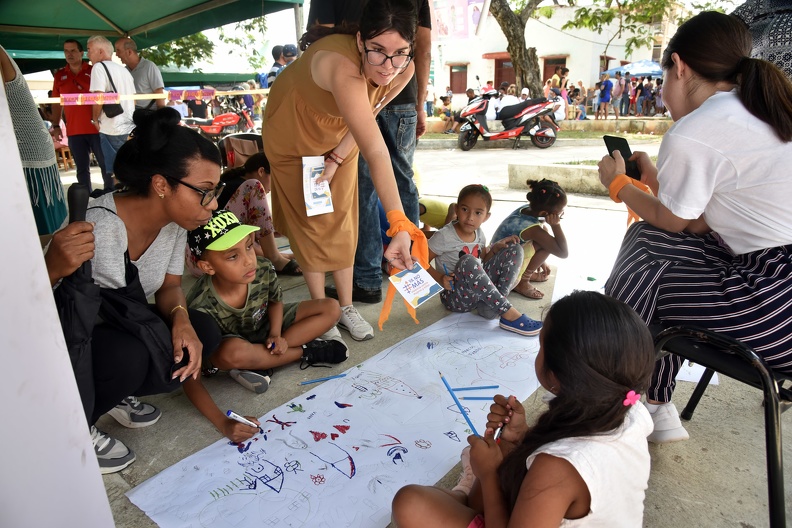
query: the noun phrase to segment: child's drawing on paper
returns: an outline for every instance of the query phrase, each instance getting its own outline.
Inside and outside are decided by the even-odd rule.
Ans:
[[[496,323],[468,314],[455,314],[348,371],[346,377],[330,380],[259,418],[263,430],[241,445],[220,441],[154,477],[129,493],[129,498],[162,527],[238,526],[251,521],[274,527],[387,526],[390,516],[390,503],[396,490],[408,482],[434,483],[454,465],[461,445],[470,429],[436,374],[440,366],[452,386],[499,385],[501,394],[514,394],[524,400],[537,386],[532,363],[538,349],[538,340],[498,332]],[[480,405],[466,405],[474,424],[485,423],[487,402],[473,402]]]

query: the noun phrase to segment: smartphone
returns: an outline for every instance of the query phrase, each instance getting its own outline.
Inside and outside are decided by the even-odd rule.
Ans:
[[[627,141],[625,138],[616,136],[604,135],[603,139],[609,154],[616,150],[618,150],[625,161],[626,168],[625,173],[630,177],[640,181],[641,175],[636,162],[634,161],[628,161],[632,154],[631,150]]]

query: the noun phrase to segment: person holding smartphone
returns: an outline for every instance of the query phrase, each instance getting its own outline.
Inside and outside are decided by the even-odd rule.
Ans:
[[[648,324],[693,324],[726,334],[755,349],[774,370],[792,372],[792,337],[788,328],[792,307],[788,302],[792,293],[792,184],[787,163],[792,156],[792,84],[774,64],[751,57],[752,37],[739,19],[715,12],[703,12],[684,23],[670,41],[662,61],[664,72],[664,102],[675,123],[663,138],[656,168],[642,151],[631,155],[641,173],[640,181],[649,186],[653,195],[639,190],[625,174],[625,161],[617,150],[599,162],[599,177],[614,201],[623,202],[643,219],[628,229],[618,257],[604,292],[631,305]],[[655,427],[648,441],[662,443],[688,439],[671,399],[682,358],[670,354],[657,362],[646,401]]]

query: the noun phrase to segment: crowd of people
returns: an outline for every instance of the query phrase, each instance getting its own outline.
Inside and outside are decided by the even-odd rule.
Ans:
[[[183,101],[159,97],[120,101],[119,113],[109,112],[100,105],[62,105],[58,103],[41,105],[39,112],[47,127],[56,147],[67,146],[74,161],[78,183],[85,185],[96,196],[116,189],[117,182],[113,177],[113,165],[116,153],[133,128],[132,116],[136,109],[154,110],[166,106],[174,108],[183,118],[210,119],[226,111],[217,97],[196,98]],[[83,61],[84,45],[76,39],[65,39],[63,49],[67,65],[53,73],[53,87],[48,95],[56,98],[65,93],[115,92],[124,95],[157,95],[165,93],[163,77],[158,67],[139,53],[136,42],[131,37],[123,37],[112,43],[103,36],[90,37],[86,45],[89,62]],[[237,84],[234,89],[251,90],[270,87],[282,69],[296,59],[297,47],[293,44],[275,46],[272,51],[274,63],[268,72],[258,75],[257,79]],[[264,98],[261,94],[244,94],[239,96],[239,104],[247,109],[250,115],[260,119]],[[94,190],[90,177],[91,163],[99,165],[103,179],[103,188]],[[114,52],[123,66],[111,60]]]
[[[77,379],[101,472],[120,472],[135,460],[134,451],[96,428],[96,419],[107,413],[126,427],[147,427],[159,421],[161,410],[137,398],[181,387],[196,409],[233,443],[250,438],[259,428],[224,415],[200,380],[203,372],[227,371],[234,380],[259,395],[268,389],[273,369],[298,362],[304,367],[345,362],[350,352],[337,326],[359,342],[375,335],[352,302],[381,302],[382,270],[411,269],[419,259],[443,289],[439,300],[449,312],[475,312],[508,332],[540,338],[535,368],[539,382],[551,394],[547,410],[530,426],[514,396],[495,395],[483,436],[472,435],[462,455],[463,475],[454,490],[412,485],[400,489],[393,500],[394,526],[500,526],[517,517],[553,525],[584,519],[593,525],[640,526],[650,463],[647,442],[664,443],[688,438],[671,400],[681,360],[671,355],[655,362],[650,329],[690,321],[745,341],[775,369],[791,371],[788,299],[792,289],[792,218],[785,200],[792,189],[782,161],[792,154],[792,84],[774,64],[752,56],[752,37],[741,20],[709,11],[685,21],[669,43],[662,60],[665,81],[604,74],[596,87],[595,119],[668,110],[675,123],[663,139],[656,167],[642,151],[633,155],[649,194],[635,186],[618,151],[601,159],[598,176],[614,201],[623,201],[643,219],[629,228],[604,293],[577,292],[554,303],[542,322],[525,316],[507,298],[512,291],[532,300],[544,297],[535,284],[548,280],[548,255],[566,258],[570,251],[561,224],[568,196],[555,180],[530,180],[526,201],[499,225],[490,245],[480,226],[490,217],[493,198],[485,184],[463,186],[453,205],[419,198],[412,177],[412,153],[436,98],[428,82],[430,23],[428,0],[354,2],[312,4],[308,29],[297,46],[282,46],[265,80],[271,90],[263,118],[263,152],[250,157],[242,168],[222,174],[218,146],[180,123],[183,116],[162,99],[121,101],[120,106],[53,107],[50,114],[70,124],[69,142],[80,155],[78,180],[89,187],[85,169],[91,151],[101,160],[108,190],[88,203],[85,220],[63,225],[66,211],[51,140],[16,65],[0,47],[0,67],[40,235],[55,232],[44,253],[50,282],[56,292],[89,266],[91,280],[102,289],[101,306],[118,296],[138,310],[124,322],[104,315],[92,325],[92,375]],[[114,48],[125,67],[112,62],[113,45],[102,36],[86,42],[91,66],[82,63],[82,45],[74,39],[64,43],[67,66],[57,72],[53,94],[85,92],[162,93],[155,66],[139,56],[131,38],[118,39]],[[304,156],[323,157],[320,181],[329,183],[334,211],[309,217],[303,190]],[[585,85],[569,82],[569,70],[560,66],[544,88],[563,114],[585,115]],[[279,274],[303,275],[311,300],[285,304]],[[531,96],[504,82],[491,105],[493,116]],[[164,336],[167,366],[154,359],[164,346],[136,333],[136,324]],[[446,93],[439,109],[450,131],[459,123]],[[186,295],[181,285],[185,255],[198,279]],[[280,253],[274,242],[275,229],[288,237],[295,259]],[[383,247],[379,218],[371,214],[379,202],[386,216],[388,243]],[[273,209],[265,208],[271,189]],[[328,271],[335,285],[324,285]]]

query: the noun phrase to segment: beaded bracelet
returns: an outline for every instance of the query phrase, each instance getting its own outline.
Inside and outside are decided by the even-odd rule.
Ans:
[[[339,166],[343,163],[344,159],[338,155],[333,151],[332,151],[327,155],[327,159],[329,159],[335,163]]]
[[[613,201],[617,203],[621,203],[623,201],[617,197],[619,193],[625,186],[633,184],[633,179],[625,174],[618,174],[614,179],[609,186],[609,193],[610,197]]]

